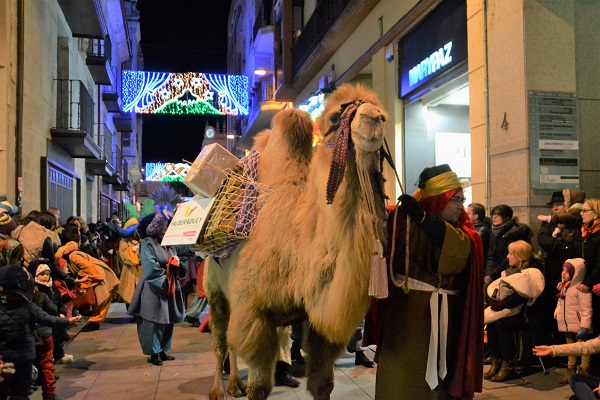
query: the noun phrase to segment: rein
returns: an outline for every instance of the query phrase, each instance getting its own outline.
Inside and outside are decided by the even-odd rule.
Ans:
[[[405,253],[405,270],[403,282],[398,282],[395,278],[393,268],[393,263],[395,254],[397,219],[397,214],[400,202],[398,198],[393,214],[392,241],[390,253],[389,273],[392,283],[397,287],[402,289],[407,294],[410,290],[408,286],[409,272],[409,246],[410,224],[410,216],[406,216],[407,224],[406,222]],[[384,136],[384,141],[385,149],[382,149],[385,158],[394,172],[399,186],[403,195],[405,193],[393,160],[391,154],[387,141]]]

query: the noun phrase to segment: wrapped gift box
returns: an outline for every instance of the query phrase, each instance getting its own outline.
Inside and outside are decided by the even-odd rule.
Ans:
[[[194,194],[205,197],[213,197],[219,188],[222,181],[225,177],[224,170],[232,169],[238,163],[238,158],[236,157],[223,147],[217,143],[213,143],[204,147],[197,157],[184,179],[183,182]]]

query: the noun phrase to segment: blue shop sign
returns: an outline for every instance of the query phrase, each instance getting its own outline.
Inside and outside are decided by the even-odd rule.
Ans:
[[[466,58],[468,53],[467,45],[466,4],[465,0],[446,0],[423,20],[424,21],[402,38],[398,45],[400,65],[399,71],[400,77],[400,88],[399,92],[401,98],[412,92],[427,82],[446,71]]]

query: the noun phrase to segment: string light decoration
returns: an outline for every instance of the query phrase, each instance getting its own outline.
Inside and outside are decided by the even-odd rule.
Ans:
[[[157,182],[183,182],[183,180],[190,168],[190,165],[186,163],[146,163],[145,173],[146,171],[146,181]]]
[[[167,73],[124,70],[122,74],[122,88],[123,112],[130,112],[152,114],[201,114],[224,115],[248,115],[248,77],[240,75],[207,74],[190,72],[184,73]]]

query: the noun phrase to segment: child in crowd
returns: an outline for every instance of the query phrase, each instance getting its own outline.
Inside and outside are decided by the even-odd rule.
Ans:
[[[36,337],[36,365],[39,372],[38,383],[41,383],[42,389],[42,394],[44,399],[53,399],[55,392],[55,383],[53,359],[54,347],[54,343],[52,327],[41,325],[37,325],[34,332]],[[61,304],[55,295],[52,286],[52,279],[50,276],[50,269],[47,259],[33,259],[29,265],[29,271],[33,271],[35,285],[34,286],[33,303],[50,315],[55,316],[59,316]]]
[[[586,340],[589,336],[591,328],[592,316],[592,294],[577,290],[577,285],[582,282],[586,274],[586,270],[584,259],[580,258],[569,259],[564,263],[561,276],[562,280],[557,287],[559,291],[558,296],[558,302],[554,315],[558,324],[558,331],[565,332],[566,342],[567,344]],[[568,358],[568,368],[566,374],[558,380],[560,384],[568,384],[569,378],[573,375],[577,366],[577,356],[571,355]],[[588,372],[590,364],[590,355],[582,355],[580,373],[585,374]]]

